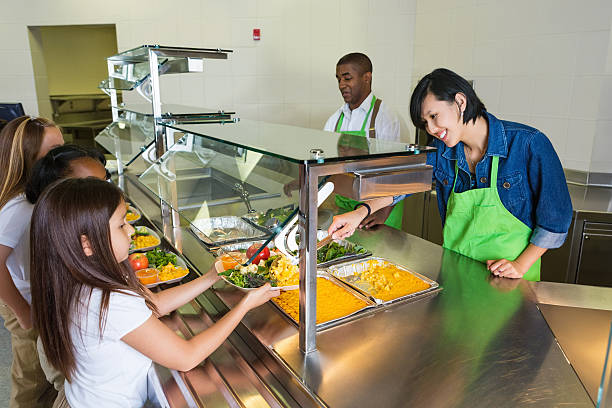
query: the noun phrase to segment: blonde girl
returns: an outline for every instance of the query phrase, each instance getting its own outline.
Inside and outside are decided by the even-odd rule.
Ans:
[[[55,397],[55,392],[47,381],[41,369],[36,348],[36,331],[32,329],[30,308],[29,259],[29,226],[33,206],[25,199],[24,190],[35,162],[46,154],[51,148],[63,144],[63,138],[59,129],[50,120],[25,116],[14,119],[3,127],[0,133],[0,162],[3,168],[0,172],[0,313],[11,336],[13,359],[11,370],[11,388],[10,407],[47,407]]]

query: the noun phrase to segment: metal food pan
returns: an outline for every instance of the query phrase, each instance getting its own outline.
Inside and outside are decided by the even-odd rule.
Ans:
[[[235,251],[246,251],[250,246],[254,244],[263,245],[265,242],[265,240],[258,240],[256,241],[246,241],[230,244],[222,245],[216,248],[212,248],[211,250],[215,256],[220,256],[224,253]],[[270,241],[267,246],[270,250],[274,248],[274,241]]]
[[[266,231],[273,230],[279,227],[279,225],[289,220],[289,216],[284,220],[279,220],[279,224],[275,224],[268,226],[258,223],[257,218],[262,215],[266,215],[266,211],[261,211],[259,212],[249,213],[242,216],[245,221],[257,228],[262,229]],[[278,208],[280,209],[284,209],[286,208],[293,212],[295,210],[295,206],[292,204],[291,204]]]
[[[344,290],[345,290],[359,299],[364,301],[368,305],[354,312],[345,316],[341,317],[322,323],[316,325],[316,330],[322,330],[337,325],[353,316],[366,310],[376,308],[376,303],[369,297],[364,295],[359,291],[355,290],[352,286],[344,284],[333,276],[323,271],[318,271],[316,276],[330,281]],[[287,317],[290,321],[294,323],[296,327],[299,327],[299,322],[297,321],[283,309],[272,299],[271,303]]]
[[[361,254],[350,254],[321,263],[317,263],[317,268],[324,268],[341,263],[362,259],[371,256],[372,252],[366,249],[366,252]],[[348,249],[354,248],[357,244],[344,240],[333,240],[340,245]],[[317,230],[317,239],[321,240],[327,236],[327,231]],[[295,252],[289,252],[296,257],[299,255]],[[299,244],[299,232],[296,236]]]
[[[317,267],[322,268],[326,268],[330,266],[351,261],[359,260],[371,256],[373,253],[366,249],[365,253],[358,254],[354,253],[345,255],[341,257],[317,264]],[[344,247],[349,251],[358,245],[351,242],[344,240],[336,240],[335,242]]]
[[[439,287],[438,283],[422,275],[412,271],[403,266],[381,257],[370,257],[359,261],[348,262],[332,266],[327,269],[327,272],[341,281],[355,289],[357,291],[370,298],[378,304],[386,305],[406,299],[419,297],[435,290]],[[368,268],[367,263],[372,260],[385,262],[392,265],[405,272],[410,274],[429,285],[429,288],[393,299],[385,301],[374,296],[371,290],[371,286],[367,283],[359,281],[358,275]]]
[[[264,239],[268,237],[270,233],[254,227],[239,217],[235,216],[224,216],[194,220],[191,224],[190,228],[198,238],[208,245],[217,246],[245,241],[252,241]],[[225,234],[219,234],[216,232],[225,232]]]

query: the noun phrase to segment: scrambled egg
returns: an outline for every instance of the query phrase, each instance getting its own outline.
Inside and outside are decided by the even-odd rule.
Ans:
[[[317,313],[316,320],[317,324],[322,323],[349,315],[367,306],[365,302],[344,289],[326,279],[317,277],[317,300],[316,305]],[[271,299],[296,321],[299,321],[299,290],[283,291],[279,296]]]
[[[284,286],[295,285],[299,284],[299,268],[297,265],[293,265],[283,254],[280,257],[272,262],[270,269],[270,273],[271,277],[277,280],[277,286]]]
[[[429,288],[429,284],[409,273],[400,269],[393,265],[382,261],[371,260],[367,262],[367,269],[358,275],[360,281],[369,284],[372,288],[372,293],[375,297],[384,301],[388,301],[413,293],[419,292]]]
[[[168,263],[168,264],[162,267],[158,275],[159,279],[163,281],[166,281],[177,278],[182,277],[188,274],[188,270],[185,268],[173,265],[172,263]]]
[[[127,211],[125,218],[127,222],[138,220],[140,217],[140,215],[136,213],[129,211],[128,213]]]
[[[133,247],[134,249],[138,249],[157,245],[160,243],[159,239],[152,235],[137,235],[133,240]]]

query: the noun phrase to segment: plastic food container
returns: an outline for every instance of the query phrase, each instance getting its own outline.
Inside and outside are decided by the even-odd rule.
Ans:
[[[158,279],[158,275],[159,271],[157,269],[153,268],[145,268],[147,269],[143,269],[136,271],[136,274],[140,281],[143,285],[147,285],[157,283]]]
[[[237,252],[232,252],[224,254],[220,257],[220,259],[223,265],[224,270],[232,269],[237,265],[246,262],[246,256],[244,253],[236,251]]]

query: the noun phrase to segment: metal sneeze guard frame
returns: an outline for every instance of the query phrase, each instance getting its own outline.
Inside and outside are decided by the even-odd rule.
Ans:
[[[298,222],[300,232],[305,238],[300,245],[299,268],[300,272],[299,291],[299,313],[300,317],[299,326],[299,346],[301,351],[306,354],[316,351],[316,303],[317,249],[316,251],[318,214],[317,197],[319,177],[352,172],[360,170],[400,166],[405,165],[411,156],[390,156],[380,158],[364,159],[357,161],[322,163],[307,163],[300,164],[299,171],[300,196]]]

